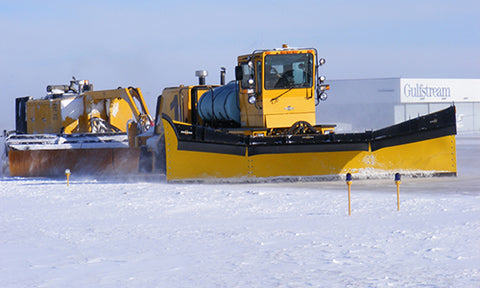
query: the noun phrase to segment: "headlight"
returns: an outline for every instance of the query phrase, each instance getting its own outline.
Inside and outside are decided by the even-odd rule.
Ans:
[[[320,87],[319,87],[321,91],[324,91],[329,90],[330,86],[329,88],[329,85],[320,85]]]

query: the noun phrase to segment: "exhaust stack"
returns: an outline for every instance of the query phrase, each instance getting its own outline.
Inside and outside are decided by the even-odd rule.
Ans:
[[[209,73],[205,70],[199,70],[195,72],[195,74],[199,79],[199,85],[206,85],[206,77],[208,74]]]
[[[220,76],[220,85],[223,85],[221,86],[225,85],[225,81],[226,69],[225,67],[221,67]]]

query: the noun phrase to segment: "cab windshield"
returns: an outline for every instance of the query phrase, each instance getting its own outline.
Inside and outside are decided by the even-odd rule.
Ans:
[[[302,54],[287,54],[265,55],[265,69],[264,73],[265,77],[265,89],[279,89],[302,88],[312,87],[313,75],[313,55],[310,53],[306,53]]]

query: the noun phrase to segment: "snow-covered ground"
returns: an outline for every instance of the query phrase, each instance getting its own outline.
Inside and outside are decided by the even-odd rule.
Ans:
[[[457,144],[459,177],[402,179],[400,190],[401,206],[398,212],[396,205],[396,187],[392,179],[354,181],[352,188],[352,215],[348,216],[347,187],[344,181],[296,183],[234,184],[168,184],[161,181],[145,181],[122,183],[115,181],[77,179],[72,175],[69,188],[64,180],[0,178],[0,287],[480,287],[480,142],[480,137],[459,137]]]

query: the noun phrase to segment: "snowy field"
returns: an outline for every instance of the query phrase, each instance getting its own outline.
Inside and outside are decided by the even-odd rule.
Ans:
[[[293,183],[238,184],[166,184],[162,180],[121,183],[117,180],[93,180],[77,179],[72,175],[69,188],[64,180],[40,179],[0,178],[0,287],[480,287],[480,137],[459,137],[457,141],[458,177],[434,178],[404,178],[400,187],[400,212],[396,206],[396,187],[392,179],[354,181],[352,187],[352,215],[348,216],[347,187],[344,181]]]

